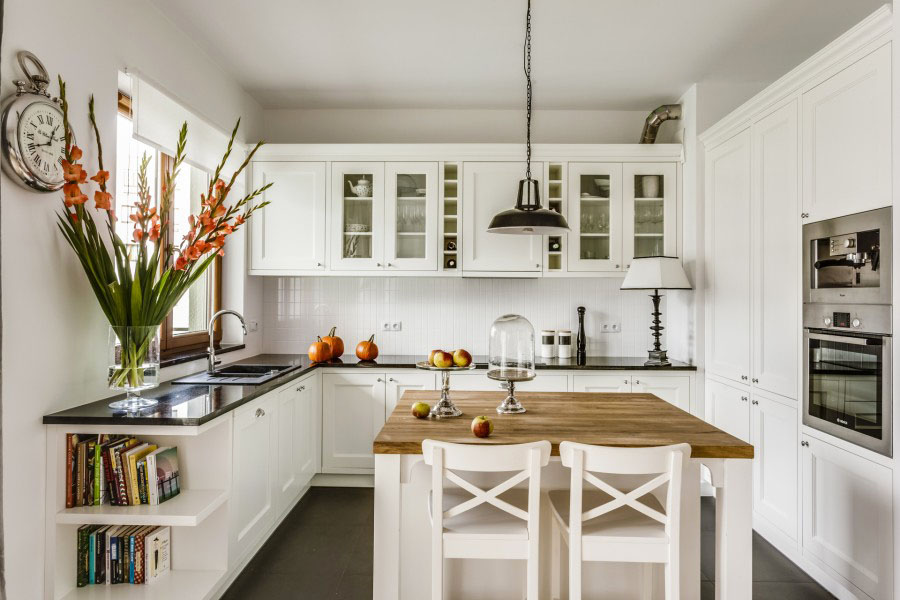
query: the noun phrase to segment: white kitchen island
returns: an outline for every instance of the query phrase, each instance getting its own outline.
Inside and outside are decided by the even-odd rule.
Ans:
[[[700,598],[700,532],[699,499],[701,463],[709,468],[716,493],[716,599],[750,600],[752,583],[751,484],[752,446],[649,394],[565,393],[523,393],[518,395],[528,411],[521,415],[496,415],[493,410],[503,397],[503,392],[454,392],[453,401],[465,412],[461,418],[436,421],[414,419],[409,406],[417,401],[436,402],[438,392],[408,391],[403,397],[374,441],[375,465],[374,600],[419,600],[430,597],[430,524],[427,511],[430,471],[421,454],[421,441],[428,438],[457,443],[508,444],[548,439],[553,445],[551,462],[542,475],[542,487],[553,490],[568,487],[569,472],[558,461],[558,444],[566,439],[591,444],[634,447],[686,443],[692,445],[692,460],[686,462],[682,495],[681,574],[681,598],[691,600]],[[525,561],[448,560],[445,569],[445,598],[507,600],[524,598]],[[641,598],[642,588],[640,564],[585,564],[584,597],[597,596],[627,600]],[[541,598],[551,598],[551,561],[561,560],[563,598],[567,587],[565,544],[558,556],[552,549],[548,506],[542,506],[541,545]],[[477,439],[469,431],[470,418],[480,414],[492,415],[496,428],[491,438]],[[661,568],[653,584],[653,598],[661,598]]]

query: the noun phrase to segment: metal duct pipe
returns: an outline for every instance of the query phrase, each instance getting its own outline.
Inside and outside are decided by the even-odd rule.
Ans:
[[[666,120],[677,120],[681,118],[682,114],[682,107],[678,104],[670,104],[660,106],[651,112],[646,119],[639,144],[652,144],[655,142],[659,128]]]

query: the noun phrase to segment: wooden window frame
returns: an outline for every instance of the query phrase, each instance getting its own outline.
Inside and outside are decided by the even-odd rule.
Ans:
[[[186,351],[204,349],[209,346],[209,336],[207,330],[176,334],[174,330],[174,314],[170,311],[161,326],[160,338],[161,354],[163,359]],[[222,257],[217,257],[206,273],[212,274],[213,282],[209,300],[210,308],[210,316],[221,309],[222,301]],[[119,91],[118,96],[118,112],[124,116],[132,119],[131,98]],[[159,150],[159,180],[163,181],[166,173],[175,159]],[[168,225],[163,234],[162,244],[174,243],[173,205],[170,209]],[[214,324],[213,344],[218,348],[221,344],[222,334],[221,320]]]

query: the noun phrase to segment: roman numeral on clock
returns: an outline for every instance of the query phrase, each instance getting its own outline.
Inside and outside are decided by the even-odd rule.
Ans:
[[[42,124],[44,124],[44,119],[43,115],[38,114],[37,117],[38,121]]]

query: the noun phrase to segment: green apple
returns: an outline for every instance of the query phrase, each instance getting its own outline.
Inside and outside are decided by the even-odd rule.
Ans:
[[[469,366],[472,362],[472,357],[470,353],[464,349],[457,349],[453,354],[453,358],[454,364],[458,367],[465,367]]]
[[[450,353],[439,351],[434,354],[433,363],[435,367],[442,368],[448,368],[453,366],[453,357]]]
[[[476,437],[485,438],[492,434],[494,428],[491,420],[485,416],[477,416],[472,420],[471,427],[472,432]]]
[[[430,407],[427,403],[421,402],[417,402],[412,405],[412,415],[419,419],[424,419],[429,417],[430,411]]]

